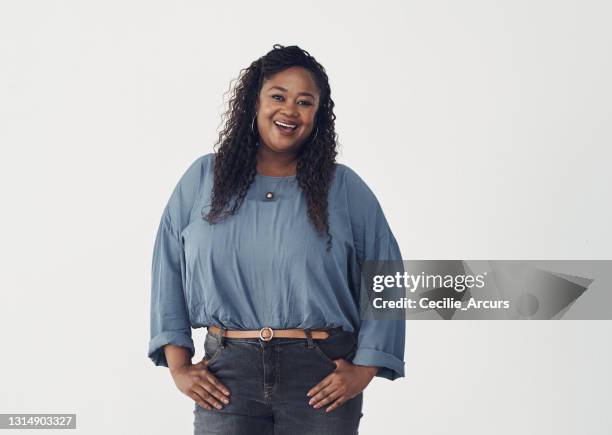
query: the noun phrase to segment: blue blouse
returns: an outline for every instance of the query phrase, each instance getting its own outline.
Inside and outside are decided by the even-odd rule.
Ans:
[[[380,366],[377,376],[393,380],[404,375],[405,320],[361,320],[359,308],[360,266],[365,260],[401,260],[400,250],[375,196],[362,179],[348,166],[337,163],[328,198],[329,220],[332,248],[326,252],[327,235],[317,233],[307,216],[307,202],[295,176],[270,176],[256,175],[238,212],[221,222],[211,225],[201,217],[209,211],[213,184],[214,152],[197,158],[178,181],[163,212],[154,244],[150,314],[150,338],[148,355],[156,365],[167,366],[163,345],[172,344],[189,348],[192,358],[195,352],[191,328],[219,325],[231,329],[259,330],[266,325],[274,329],[342,327],[345,331],[358,332],[357,350],[352,362],[359,365]],[[273,192],[272,200],[265,197],[268,191]]]

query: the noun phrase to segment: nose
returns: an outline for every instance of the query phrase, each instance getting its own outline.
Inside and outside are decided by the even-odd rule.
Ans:
[[[299,115],[297,110],[296,103],[289,101],[282,107],[281,111],[285,116],[290,117],[296,117]]]

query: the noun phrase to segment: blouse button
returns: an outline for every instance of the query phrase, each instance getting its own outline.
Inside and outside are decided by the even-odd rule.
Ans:
[[[268,199],[269,200],[273,198],[273,193],[271,192],[267,192],[265,196],[267,200]]]

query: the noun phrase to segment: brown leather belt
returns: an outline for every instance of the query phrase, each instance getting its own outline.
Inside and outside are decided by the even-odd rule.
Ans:
[[[258,330],[225,330],[224,338],[258,338],[264,341],[270,341],[273,337],[280,338],[307,338],[304,329],[273,329],[269,327],[265,327]],[[311,330],[311,335],[313,339],[325,339],[329,337],[329,333],[324,330]],[[207,327],[207,330],[212,333],[218,335],[222,330],[217,326],[212,325]]]

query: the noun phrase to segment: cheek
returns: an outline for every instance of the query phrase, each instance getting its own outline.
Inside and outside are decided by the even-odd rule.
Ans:
[[[260,109],[257,116],[257,124],[259,128],[267,129],[270,128],[271,116],[271,115],[264,110]]]
[[[313,117],[312,119],[309,119],[303,123],[305,127],[304,132],[307,133],[311,132],[316,126],[315,120]]]
[[[307,113],[304,114],[303,118],[305,123],[312,127],[316,124],[317,114],[316,110],[312,110]]]
[[[258,122],[262,124],[268,123],[272,121],[271,120],[274,114],[274,110],[269,108],[270,107],[261,107],[259,111],[258,112]]]

